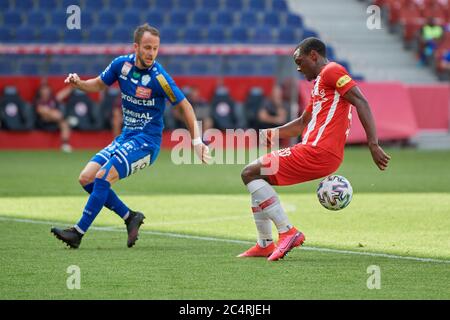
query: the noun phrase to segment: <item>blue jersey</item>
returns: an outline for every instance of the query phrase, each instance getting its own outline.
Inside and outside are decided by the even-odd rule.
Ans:
[[[166,99],[173,105],[180,103],[185,97],[181,90],[178,88],[173,80],[159,63],[155,61],[149,69],[139,69],[135,64],[135,54],[131,54],[118,57],[112,61],[110,65],[102,72],[100,76],[103,82],[109,86],[118,80],[121,92],[123,119],[123,124],[122,137],[129,138],[138,134],[146,138],[153,140],[161,141],[162,131],[164,127],[163,118],[166,103]]]

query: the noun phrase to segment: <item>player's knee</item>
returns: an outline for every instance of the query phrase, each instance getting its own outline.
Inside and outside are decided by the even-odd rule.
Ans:
[[[78,180],[81,186],[85,186],[93,182],[94,178],[95,177],[85,172],[81,172],[79,176]]]
[[[247,184],[255,178],[255,174],[252,166],[248,165],[242,170],[241,174],[241,178],[245,185],[246,184]]]

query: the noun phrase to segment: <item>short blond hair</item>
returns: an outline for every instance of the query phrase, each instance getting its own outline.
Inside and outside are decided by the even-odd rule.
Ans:
[[[135,29],[134,34],[134,42],[139,44],[145,32],[149,32],[153,35],[159,37],[160,37],[160,33],[158,29],[149,25],[150,24],[146,23],[144,24],[139,26]]]

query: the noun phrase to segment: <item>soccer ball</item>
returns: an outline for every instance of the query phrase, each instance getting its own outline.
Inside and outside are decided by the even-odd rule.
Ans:
[[[352,199],[353,190],[351,184],[345,177],[337,175],[332,175],[323,179],[320,183],[317,190],[317,194],[319,201],[324,208],[331,210],[340,210],[348,206]]]

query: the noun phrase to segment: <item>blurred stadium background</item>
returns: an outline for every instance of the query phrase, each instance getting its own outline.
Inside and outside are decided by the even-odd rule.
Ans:
[[[158,60],[188,94],[192,87],[198,89],[203,106],[208,105],[203,117],[210,117],[212,126],[220,129],[259,127],[258,110],[277,84],[281,85],[283,105],[287,110],[287,120],[299,114],[307,101],[310,84],[304,82],[297,73],[291,57],[293,49],[304,38],[317,35],[327,43],[329,58],[343,64],[360,83],[373,107],[381,141],[425,148],[449,148],[449,107],[450,39],[450,8],[447,0],[380,0],[368,1],[346,0],[139,0],[0,0],[0,148],[59,148],[58,126],[39,119],[34,106],[36,93],[41,83],[48,83],[55,94],[64,87],[63,80],[68,73],[75,72],[85,78],[98,75],[115,56],[131,52],[132,33],[137,25],[147,22],[160,29],[162,43]],[[114,106],[121,103],[117,99],[118,89],[112,88],[107,93],[87,95],[74,91],[61,102],[60,108],[74,130],[69,142],[76,148],[98,148],[110,141]],[[81,28],[69,30],[66,26],[69,5],[77,5],[81,10]],[[372,14],[369,5],[377,5],[381,10],[381,29],[371,29],[366,25]],[[366,138],[356,118],[348,143],[361,143]],[[179,123],[168,108],[165,125],[168,130],[178,127]],[[431,20],[440,28],[431,30],[431,39],[425,38],[423,28]],[[164,146],[170,144],[166,136]]]

